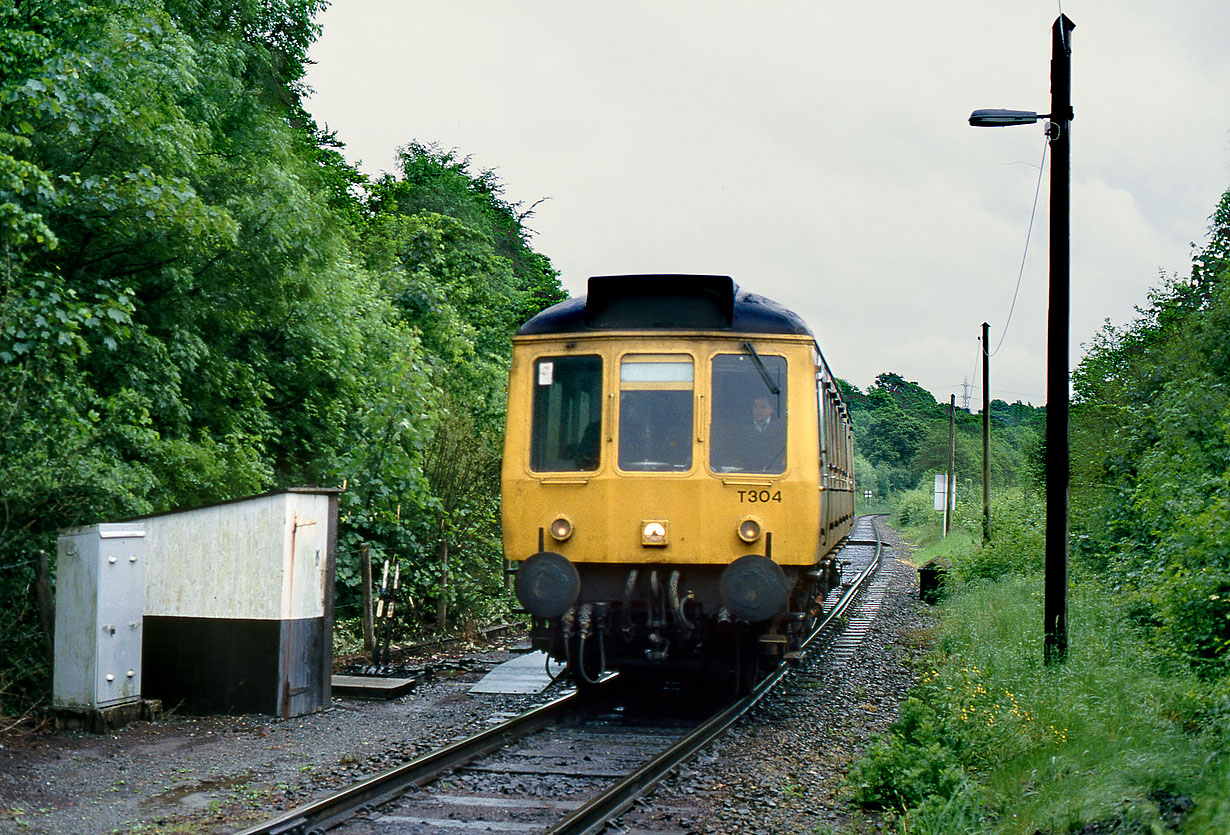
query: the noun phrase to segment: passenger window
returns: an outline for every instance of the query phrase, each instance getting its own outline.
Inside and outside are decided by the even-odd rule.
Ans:
[[[828,434],[826,427],[827,416],[825,383],[821,374],[817,373],[816,377],[817,395],[817,413],[818,417],[817,424],[819,436],[819,447],[822,463],[826,458],[826,438]]]
[[[688,471],[692,465],[694,367],[692,357],[677,355],[629,355],[622,360],[620,370],[619,433],[618,463],[621,469],[629,471]]]
[[[786,362],[784,357],[746,354],[714,356],[712,363],[712,388],[710,434],[710,467],[716,473],[781,473],[785,470],[787,401]]]
[[[597,356],[543,357],[535,362],[533,384],[533,412],[531,432],[531,469],[538,472],[597,471],[600,461],[600,443],[602,412],[602,359]]]

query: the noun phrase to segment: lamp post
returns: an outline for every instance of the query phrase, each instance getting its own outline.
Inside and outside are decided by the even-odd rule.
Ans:
[[[1044,616],[1044,659],[1047,664],[1064,659],[1068,646],[1067,613],[1068,572],[1069,396],[1068,360],[1070,276],[1070,124],[1074,116],[1071,104],[1071,33],[1076,25],[1062,13],[1052,26],[1053,54],[1051,65],[1051,114],[999,109],[977,110],[968,119],[972,127],[998,127],[1036,123],[1040,118],[1050,119],[1047,128],[1051,152],[1050,273],[1048,334],[1046,454],[1046,520]]]

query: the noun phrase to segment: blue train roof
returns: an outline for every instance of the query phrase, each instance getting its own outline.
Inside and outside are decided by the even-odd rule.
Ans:
[[[589,279],[587,296],[567,300],[540,312],[518,329],[518,335],[560,334],[612,330],[713,330],[740,333],[804,335],[815,337],[801,317],[766,297],[741,290],[729,276],[672,275],[595,276]]]

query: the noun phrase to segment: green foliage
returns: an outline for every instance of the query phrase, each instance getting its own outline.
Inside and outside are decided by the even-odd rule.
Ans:
[[[878,492],[887,496],[907,490],[937,472],[948,470],[948,404],[940,404],[920,386],[891,373],[880,374],[865,394],[844,380],[837,383],[850,408],[855,431],[855,452],[870,464],[873,471],[862,470]],[[991,402],[991,483],[996,489],[1036,480],[1041,410],[1019,403],[1009,405],[1000,400]],[[959,408],[955,416],[955,455],[957,479],[981,480],[982,458],[981,419]]]
[[[890,466],[899,466],[909,464],[916,453],[921,442],[925,424],[917,418],[905,412],[892,400],[886,398],[886,405],[871,412],[860,426],[859,447],[862,454],[875,464],[886,464]],[[871,395],[869,401],[876,404],[879,399]]]
[[[32,555],[39,547],[52,552],[57,529],[305,484],[346,485],[340,504],[338,609],[343,612],[357,600],[359,545],[402,559],[415,597],[442,593],[436,547],[442,535],[454,539],[452,593],[465,616],[491,608],[484,601],[500,585],[495,478],[509,335],[522,319],[562,297],[555,271],[528,243],[524,211],[500,199],[501,185],[490,171],[471,175],[465,161],[413,145],[403,156],[406,177],[371,184],[343,161],[334,137],[318,130],[300,106],[303,70],[323,0],[126,0],[112,4],[46,0],[0,6],[0,390],[0,567],[0,708],[27,705],[45,691],[45,657],[31,624]]]
[[[942,514],[934,510],[934,498],[932,486],[927,483],[898,496],[891,521],[895,527],[905,530],[911,530],[923,527],[934,527]]]
[[[945,820],[957,831],[977,831],[978,821],[993,822],[991,832],[1073,831],[1092,821],[1157,824],[1166,797],[1210,798],[1199,802],[1199,814],[1224,826],[1227,820],[1214,799],[1225,771],[1226,737],[1207,723],[1208,712],[1221,703],[1218,691],[1175,669],[1151,649],[1105,587],[1088,580],[1074,587],[1071,599],[1071,648],[1065,664],[1047,667],[1041,662],[1041,576],[1035,574],[971,583],[942,605],[943,624],[937,647],[887,739],[875,745],[851,773],[851,787],[859,800],[907,812],[900,820],[902,832],[941,831]]]
[[[1121,331],[1106,325],[1073,375],[1077,399],[1073,412],[1073,531],[1077,533],[1075,553],[1082,563],[1111,577],[1129,606],[1157,624],[1157,643],[1211,678],[1230,674],[1230,566],[1223,548],[1229,519],[1225,497],[1230,478],[1230,348],[1230,195],[1227,191],[1214,214],[1209,242],[1195,257],[1190,278],[1165,277],[1136,322]]]
[[[501,608],[489,591],[501,588],[503,567],[499,525],[499,473],[503,439],[504,399],[512,334],[529,316],[564,297],[551,262],[533,250],[522,222],[529,214],[501,198],[503,187],[491,171],[472,173],[467,159],[434,147],[411,142],[399,154],[400,175],[384,175],[369,190],[359,241],[366,269],[379,279],[382,295],[393,302],[400,322],[414,331],[420,342],[426,388],[433,392],[428,414],[416,422],[424,428],[419,465],[424,491],[409,527],[414,534],[394,550],[412,563],[403,574],[404,585],[414,599],[446,597],[449,609],[459,620],[477,620]],[[445,591],[441,548],[448,550],[450,581]]]
[[[891,372],[884,372],[877,376],[868,391],[869,398],[879,394],[888,396],[904,411],[921,414],[921,416],[946,417],[946,413],[931,394],[914,382],[907,381],[899,375]]]
[[[974,835],[986,832],[988,827],[987,812],[983,803],[980,789],[976,782],[966,779],[950,792],[932,794],[907,810],[900,820],[901,830],[912,835]]]
[[[993,493],[991,505],[992,539],[953,560],[955,579],[964,583],[977,578],[994,580],[1014,575],[1029,575],[1042,570],[1045,530],[1045,497],[1030,490],[1018,489]],[[969,520],[965,524],[969,528],[980,524]]]
[[[932,797],[948,799],[963,785],[964,777],[961,766],[951,748],[944,744],[936,712],[917,698],[910,697],[902,703],[900,715],[887,736],[874,742],[849,772],[848,785],[853,789],[853,801],[871,807],[893,809],[903,812]]]

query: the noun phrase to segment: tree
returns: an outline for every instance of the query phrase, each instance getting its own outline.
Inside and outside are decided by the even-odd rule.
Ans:
[[[925,423],[904,411],[891,400],[889,405],[871,412],[860,427],[862,431],[858,434],[860,451],[868,460],[877,465],[903,466],[908,464],[914,456],[922,439]]]
[[[1225,382],[1230,371],[1230,192],[1226,192],[1214,213],[1208,244],[1195,255],[1190,279],[1165,277],[1136,322],[1123,329],[1103,328],[1074,375],[1078,395],[1073,412],[1073,484],[1082,487],[1081,501],[1072,505],[1078,555],[1088,564],[1111,575],[1129,604],[1156,628],[1163,645],[1210,677],[1230,672],[1230,568],[1223,544],[1230,522],[1225,495],[1230,483],[1230,395]]]
[[[0,408],[0,562],[16,569],[0,578],[3,647],[0,698],[37,694],[47,666],[27,663],[32,642],[25,603],[34,549],[52,550],[57,529],[305,483],[355,483],[342,502],[349,517],[396,518],[396,507],[430,503],[422,472],[423,416],[432,400],[418,339],[375,280],[350,257],[362,213],[349,187],[361,182],[300,109],[298,98],[305,51],[315,31],[316,0],[129,1],[105,5],[46,0],[0,7],[0,387],[7,393]],[[375,526],[394,543],[402,534],[398,526]]]
[[[946,411],[941,408],[932,394],[921,387],[918,383],[907,381],[899,375],[891,372],[884,372],[877,376],[873,384],[868,390],[868,394],[880,393],[888,395],[902,410],[921,416],[947,417]]]
[[[399,152],[399,175],[384,175],[370,187],[361,238],[366,268],[380,279],[385,294],[420,339],[430,387],[436,394],[429,430],[424,440],[424,472],[431,499],[415,524],[414,571],[408,579],[418,597],[443,597],[447,606],[459,601],[471,617],[482,606],[476,584],[498,578],[501,561],[498,505],[504,414],[504,394],[513,332],[532,314],[565,297],[549,260],[532,249],[529,231],[521,224],[529,213],[502,199],[503,187],[492,171],[471,172],[469,159],[412,141]],[[445,590],[442,579],[446,554],[452,580]]]

